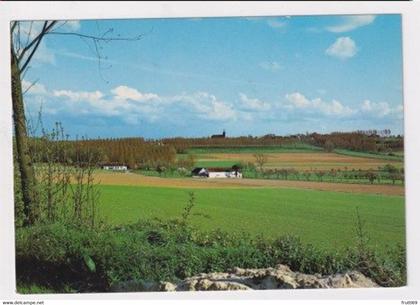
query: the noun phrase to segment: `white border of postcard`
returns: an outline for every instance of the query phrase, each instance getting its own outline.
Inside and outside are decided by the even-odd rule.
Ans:
[[[268,303],[275,303],[269,300],[281,299],[288,304],[352,304],[343,300],[358,300],[357,304],[410,304],[406,301],[417,301],[420,297],[420,243],[417,237],[420,230],[420,137],[420,1],[396,2],[357,1],[351,2],[328,1],[318,2],[150,2],[72,2],[0,2],[0,138],[1,142],[0,153],[1,174],[0,193],[0,301],[10,301],[14,304],[20,304],[14,301],[32,301],[36,304],[38,300],[49,304],[61,304],[72,303],[76,300],[85,300],[92,304],[102,304],[122,299],[127,303],[141,299],[149,302],[158,299],[180,304],[192,303],[199,299],[205,299],[207,303],[214,303],[214,299],[235,300],[255,304],[255,299],[263,299]],[[9,22],[13,20],[72,19],[88,19],[180,17],[253,16],[351,14],[402,14],[404,70],[405,169],[406,177],[406,210],[408,265],[408,286],[398,288],[346,289],[332,289],[282,290],[239,292],[232,291],[222,292],[130,293],[62,294],[36,295],[20,295],[15,293],[15,267],[12,151],[12,112],[10,86]]]

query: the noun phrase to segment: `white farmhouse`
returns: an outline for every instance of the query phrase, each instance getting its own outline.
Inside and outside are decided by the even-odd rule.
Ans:
[[[193,169],[192,174],[193,177],[214,178],[242,178],[243,176],[241,172],[239,167],[235,166],[231,167],[233,168],[197,168]]]
[[[242,173],[238,171],[225,170],[223,171],[215,171],[209,170],[209,178],[242,178]]]
[[[104,170],[117,171],[127,171],[128,169],[129,168],[125,165],[105,165],[102,167]]]

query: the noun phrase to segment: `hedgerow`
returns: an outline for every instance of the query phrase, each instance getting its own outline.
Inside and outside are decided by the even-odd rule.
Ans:
[[[310,273],[330,274],[350,270],[359,270],[383,286],[400,286],[405,284],[405,252],[403,247],[391,248],[385,253],[358,245],[345,251],[335,252],[319,249],[309,244],[305,244],[297,237],[288,235],[273,239],[267,239],[263,236],[252,237],[246,234],[228,234],[219,230],[203,233],[181,220],[162,221],[156,219],[125,226],[96,229],[81,228],[70,224],[44,224],[18,229],[16,235],[16,261],[18,286],[25,287],[36,285],[59,292],[108,291],[113,284],[129,280],[144,281],[170,281],[175,282],[200,273],[226,271],[233,267],[250,268],[259,268],[272,267],[278,264],[285,264],[295,271]]]

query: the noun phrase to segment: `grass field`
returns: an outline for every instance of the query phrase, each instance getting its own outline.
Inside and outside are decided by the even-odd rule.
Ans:
[[[218,161],[208,160],[198,159],[198,160],[195,164],[196,167],[231,167],[236,164],[240,164],[240,160],[233,161],[227,160],[222,160]]]
[[[404,153],[402,152],[394,152],[393,155],[369,153],[363,152],[358,152],[349,150],[341,149],[335,149],[334,151],[335,153],[350,156],[378,159],[396,161],[403,161],[404,157]]]
[[[355,244],[356,208],[359,210],[371,243],[385,249],[388,245],[405,244],[404,207],[404,187],[400,185],[356,184],[307,181],[295,181],[252,179],[196,179],[185,177],[160,178],[131,173],[113,173],[99,172],[98,177],[102,182],[101,188],[102,198],[100,210],[110,223],[118,225],[156,217],[164,219],[179,217],[188,201],[188,192],[193,190],[196,196],[196,205],[192,211],[190,222],[202,231],[218,229],[229,232],[245,231],[252,235],[263,234],[267,237],[274,238],[286,234],[298,235],[305,242],[329,249],[343,248]],[[196,156],[196,166],[211,167],[227,167],[238,163],[255,162],[254,154],[258,152],[266,154],[268,161],[265,168],[294,168],[301,171],[320,169],[376,169],[387,164],[392,164],[400,169],[403,165],[403,158],[398,156],[390,156],[342,151],[328,153],[313,147],[307,146],[298,148],[288,147],[204,148],[195,148],[188,151]],[[177,158],[185,158],[187,154],[180,154]]]
[[[288,233],[295,234],[301,237],[303,241],[315,244],[327,248],[341,248],[354,242],[356,209],[358,207],[361,216],[366,225],[366,230],[371,238],[371,243],[375,244],[384,249],[387,245],[398,243],[404,244],[405,237],[404,224],[404,198],[400,196],[391,196],[368,194],[354,194],[313,190],[297,189],[264,188],[252,189],[224,189],[194,189],[196,197],[196,205],[192,211],[191,222],[201,230],[210,230],[218,228],[227,231],[234,232],[245,231],[253,235],[258,234],[263,234],[268,237],[275,237]],[[100,213],[111,223],[116,224],[133,223],[140,219],[148,219],[156,217],[164,219],[180,216],[188,200],[189,188],[122,186],[100,185],[101,197]]]

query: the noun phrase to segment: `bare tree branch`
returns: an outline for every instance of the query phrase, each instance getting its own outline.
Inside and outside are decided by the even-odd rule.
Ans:
[[[20,72],[24,71],[28,65],[33,56],[38,48],[42,39],[45,35],[52,27],[56,22],[57,21],[52,21],[48,26],[47,24],[47,20],[44,24],[43,30],[41,32],[38,36],[39,37],[29,56],[28,57],[25,62],[20,69]],[[23,49],[26,50],[27,50],[27,48]]]
[[[103,59],[106,59],[106,57],[103,57],[101,53],[102,45],[101,47],[100,43],[107,43],[113,41],[136,41],[140,40],[145,36],[142,34],[131,37],[122,37],[121,35],[107,36],[114,31],[112,27],[106,31],[101,35],[82,34],[74,32],[58,32],[56,27],[54,30],[45,34],[52,35],[59,35],[79,37],[82,41],[86,43],[86,44],[93,54],[97,57],[98,61],[98,71],[102,79],[106,82],[108,82],[102,74],[103,63]],[[93,44],[93,48],[88,42],[86,41],[91,41]]]
[[[105,37],[105,35],[112,31],[112,29],[105,32],[103,36],[98,36],[83,34],[72,32],[58,32],[52,31],[45,34],[52,35],[62,35],[75,36],[92,39],[98,41],[103,41],[107,42],[114,41],[137,41],[143,38],[143,35],[140,35],[132,37],[120,37],[119,35],[115,37]]]
[[[11,26],[10,35],[11,45],[11,49],[14,55],[15,53],[16,55],[17,50],[15,49],[15,45],[14,40],[15,38],[13,34],[14,34],[14,31],[18,23],[19,22],[15,21],[13,22],[12,22]]]
[[[21,42],[20,27],[21,29],[20,25],[21,23],[19,22],[17,26],[17,39],[18,37],[17,46],[17,51],[18,53],[21,48]]]
[[[33,45],[37,43],[40,38],[41,40],[44,35],[44,31],[46,28],[48,24],[48,21],[45,21],[42,29],[40,33],[26,46],[25,47],[19,55],[18,57],[18,61],[21,62],[25,54]]]
[[[13,21],[11,25],[11,32],[12,34],[14,30],[18,23],[17,21]]]
[[[32,87],[36,85],[39,80],[38,78],[37,80],[36,80],[30,84],[30,87],[29,85],[22,94],[24,96]]]
[[[39,45],[38,41],[42,40],[42,39],[46,33],[51,30],[51,28],[58,22],[56,21],[52,21],[49,25],[47,20],[46,22],[45,20],[43,27],[43,28],[39,34],[24,48],[19,56],[18,61],[20,62],[23,58],[25,54],[32,46],[36,44]]]
[[[21,79],[25,79],[26,75],[28,71],[31,67],[29,65],[23,72],[22,74],[21,72]]]
[[[27,40],[25,44],[25,46],[29,44],[29,39],[30,41],[32,31],[33,21],[31,21],[30,24],[29,32],[27,34]]]
[[[38,39],[38,40],[31,52],[30,54],[20,69],[20,72],[21,74],[23,70],[24,72],[29,63],[39,46],[42,39],[42,35],[40,39]]]
[[[62,23],[54,28],[54,30],[57,30],[61,28],[66,24],[69,22],[67,21],[63,21]]]

